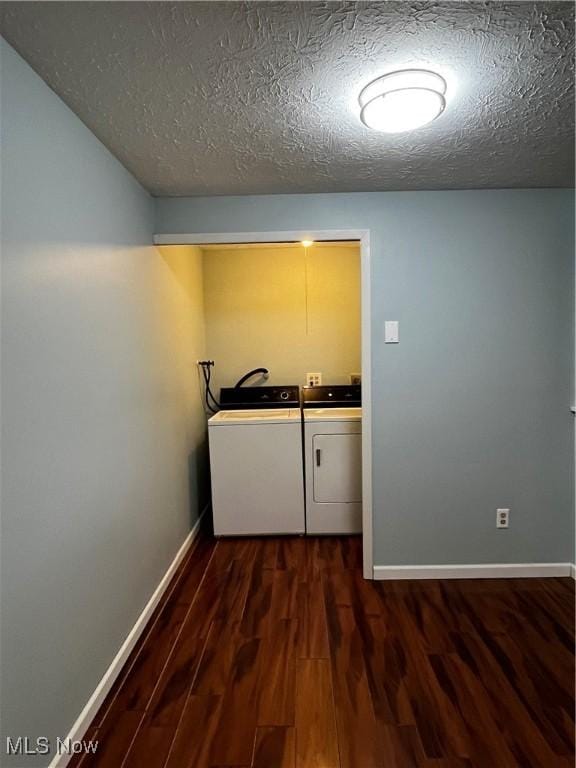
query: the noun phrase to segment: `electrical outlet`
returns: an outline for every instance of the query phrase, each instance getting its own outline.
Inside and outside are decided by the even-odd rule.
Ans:
[[[509,519],[510,509],[506,508],[497,509],[496,526],[498,528],[509,528]]]
[[[361,378],[362,378],[360,373],[351,373],[350,376],[350,384],[353,385],[361,385]]]
[[[322,373],[306,373],[306,380],[307,386],[313,386],[311,387],[321,386],[322,382]]]

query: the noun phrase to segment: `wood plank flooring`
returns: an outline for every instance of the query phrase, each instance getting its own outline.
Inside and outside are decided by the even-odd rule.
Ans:
[[[574,765],[574,587],[571,579],[367,582],[361,576],[361,543],[359,537],[214,540],[204,535],[181,567],[146,633],[87,734],[100,743],[96,755],[74,759],[70,766],[88,768],[358,768],[567,768]]]

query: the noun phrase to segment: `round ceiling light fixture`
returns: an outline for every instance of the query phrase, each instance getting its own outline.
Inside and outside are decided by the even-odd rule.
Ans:
[[[358,96],[361,109],[360,118],[367,127],[387,133],[397,133],[412,130],[431,122],[439,116],[445,109],[446,82],[443,77],[431,71],[420,69],[407,69],[389,73],[378,78],[367,85]]]

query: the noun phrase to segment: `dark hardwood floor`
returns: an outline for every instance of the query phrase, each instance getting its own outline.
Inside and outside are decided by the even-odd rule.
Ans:
[[[571,579],[367,582],[361,576],[361,541],[357,538],[302,538],[219,540],[201,538],[173,581],[171,590],[86,736],[99,741],[97,754],[72,763],[83,768],[211,768],[215,766],[267,768],[567,768],[574,765],[574,588]]]

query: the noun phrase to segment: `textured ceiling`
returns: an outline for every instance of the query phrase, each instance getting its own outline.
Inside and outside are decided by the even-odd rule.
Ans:
[[[3,2],[0,7],[0,32],[142,183],[155,196],[467,188],[572,186],[574,173],[574,8],[572,2],[249,2]],[[427,66],[444,74],[449,83],[447,110],[435,123],[408,134],[387,135],[368,130],[359,121],[356,97],[361,87],[379,74],[405,66]]]

